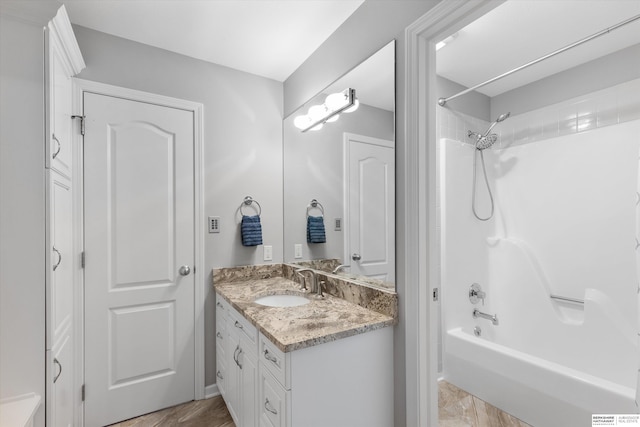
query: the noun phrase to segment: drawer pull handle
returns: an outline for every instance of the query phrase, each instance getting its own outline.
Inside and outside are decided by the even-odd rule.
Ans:
[[[62,260],[62,256],[59,250],[56,249],[54,245],[53,248],[53,250],[58,256],[57,264],[53,265],[53,271],[56,271]]]
[[[54,376],[53,381],[54,385],[55,384],[62,373],[62,367],[61,363],[56,359],[58,358],[54,358],[53,362],[59,367],[59,369],[58,373]]]
[[[216,335],[219,339],[223,339],[223,335],[219,332],[217,332]]]
[[[278,412],[272,405],[266,397],[264,406],[266,410],[276,415],[278,414]]]
[[[264,356],[265,358],[278,366],[280,366],[276,357],[271,355],[268,350],[269,349],[265,349],[264,352]]]
[[[243,368],[241,363],[239,362],[239,358],[243,351],[240,347],[238,344],[234,353],[234,360],[237,366],[241,369]]]
[[[236,325],[234,326],[240,329],[243,329],[243,325],[238,322],[240,321],[235,321],[234,325]]]
[[[224,380],[224,378],[220,371],[218,370],[216,374],[216,375],[219,379]]]
[[[55,152],[52,156],[52,159],[55,159],[59,153],[61,149],[61,144],[57,137],[56,138],[55,134],[52,134],[52,138],[56,143],[57,144],[57,148]]]

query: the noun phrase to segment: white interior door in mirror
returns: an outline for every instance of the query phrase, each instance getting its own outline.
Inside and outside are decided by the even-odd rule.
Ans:
[[[85,248],[86,256],[85,279],[85,374],[86,386],[85,419],[87,425],[106,425],[194,399],[194,274],[181,274],[180,267],[194,265],[194,141],[192,112],[95,94],[87,94],[83,97],[86,118],[85,153]]]
[[[345,262],[350,264],[352,273],[388,282],[395,282],[395,187],[394,183],[395,171],[395,157],[394,142],[370,137],[346,133],[344,137],[345,151],[345,176],[348,177],[345,190],[346,198],[345,203],[348,228],[345,241]]]

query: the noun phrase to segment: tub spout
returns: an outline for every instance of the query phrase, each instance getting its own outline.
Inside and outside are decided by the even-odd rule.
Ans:
[[[480,317],[491,321],[493,325],[498,325],[498,320],[497,315],[493,315],[487,314],[482,312],[477,309],[473,309],[473,317],[476,318]]]

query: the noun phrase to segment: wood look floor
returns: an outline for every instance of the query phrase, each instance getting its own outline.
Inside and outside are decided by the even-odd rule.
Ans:
[[[439,384],[439,427],[532,427],[527,424],[468,393],[442,380]],[[160,426],[207,427],[235,427],[231,417],[221,396],[217,396],[209,399],[190,402],[115,424],[109,427],[151,427]]]
[[[109,427],[148,427],[165,426],[198,427],[236,427],[221,396],[217,396],[209,399],[194,401],[172,407],[115,424]]]
[[[439,427],[532,427],[522,421],[508,414],[472,395],[444,381],[439,381]]]

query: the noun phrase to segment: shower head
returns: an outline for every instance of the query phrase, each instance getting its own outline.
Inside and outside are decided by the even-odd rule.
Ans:
[[[484,150],[492,146],[497,140],[497,135],[494,133],[490,133],[493,128],[500,122],[504,121],[510,116],[510,112],[506,112],[508,113],[501,114],[489,127],[484,134],[480,134],[472,131],[468,131],[468,138],[475,138],[475,148],[479,150]]]
[[[496,120],[496,123],[501,122],[505,120],[510,117],[510,112],[506,112],[508,113],[501,114]]]
[[[510,112],[506,112],[508,113],[501,114],[490,126],[484,134],[485,137],[489,135],[490,131],[500,122],[504,121],[505,120],[510,116]]]
[[[488,148],[492,146],[497,140],[497,135],[495,134],[482,135],[476,132],[468,131],[468,137],[475,138],[475,148],[478,150],[483,150]]]

